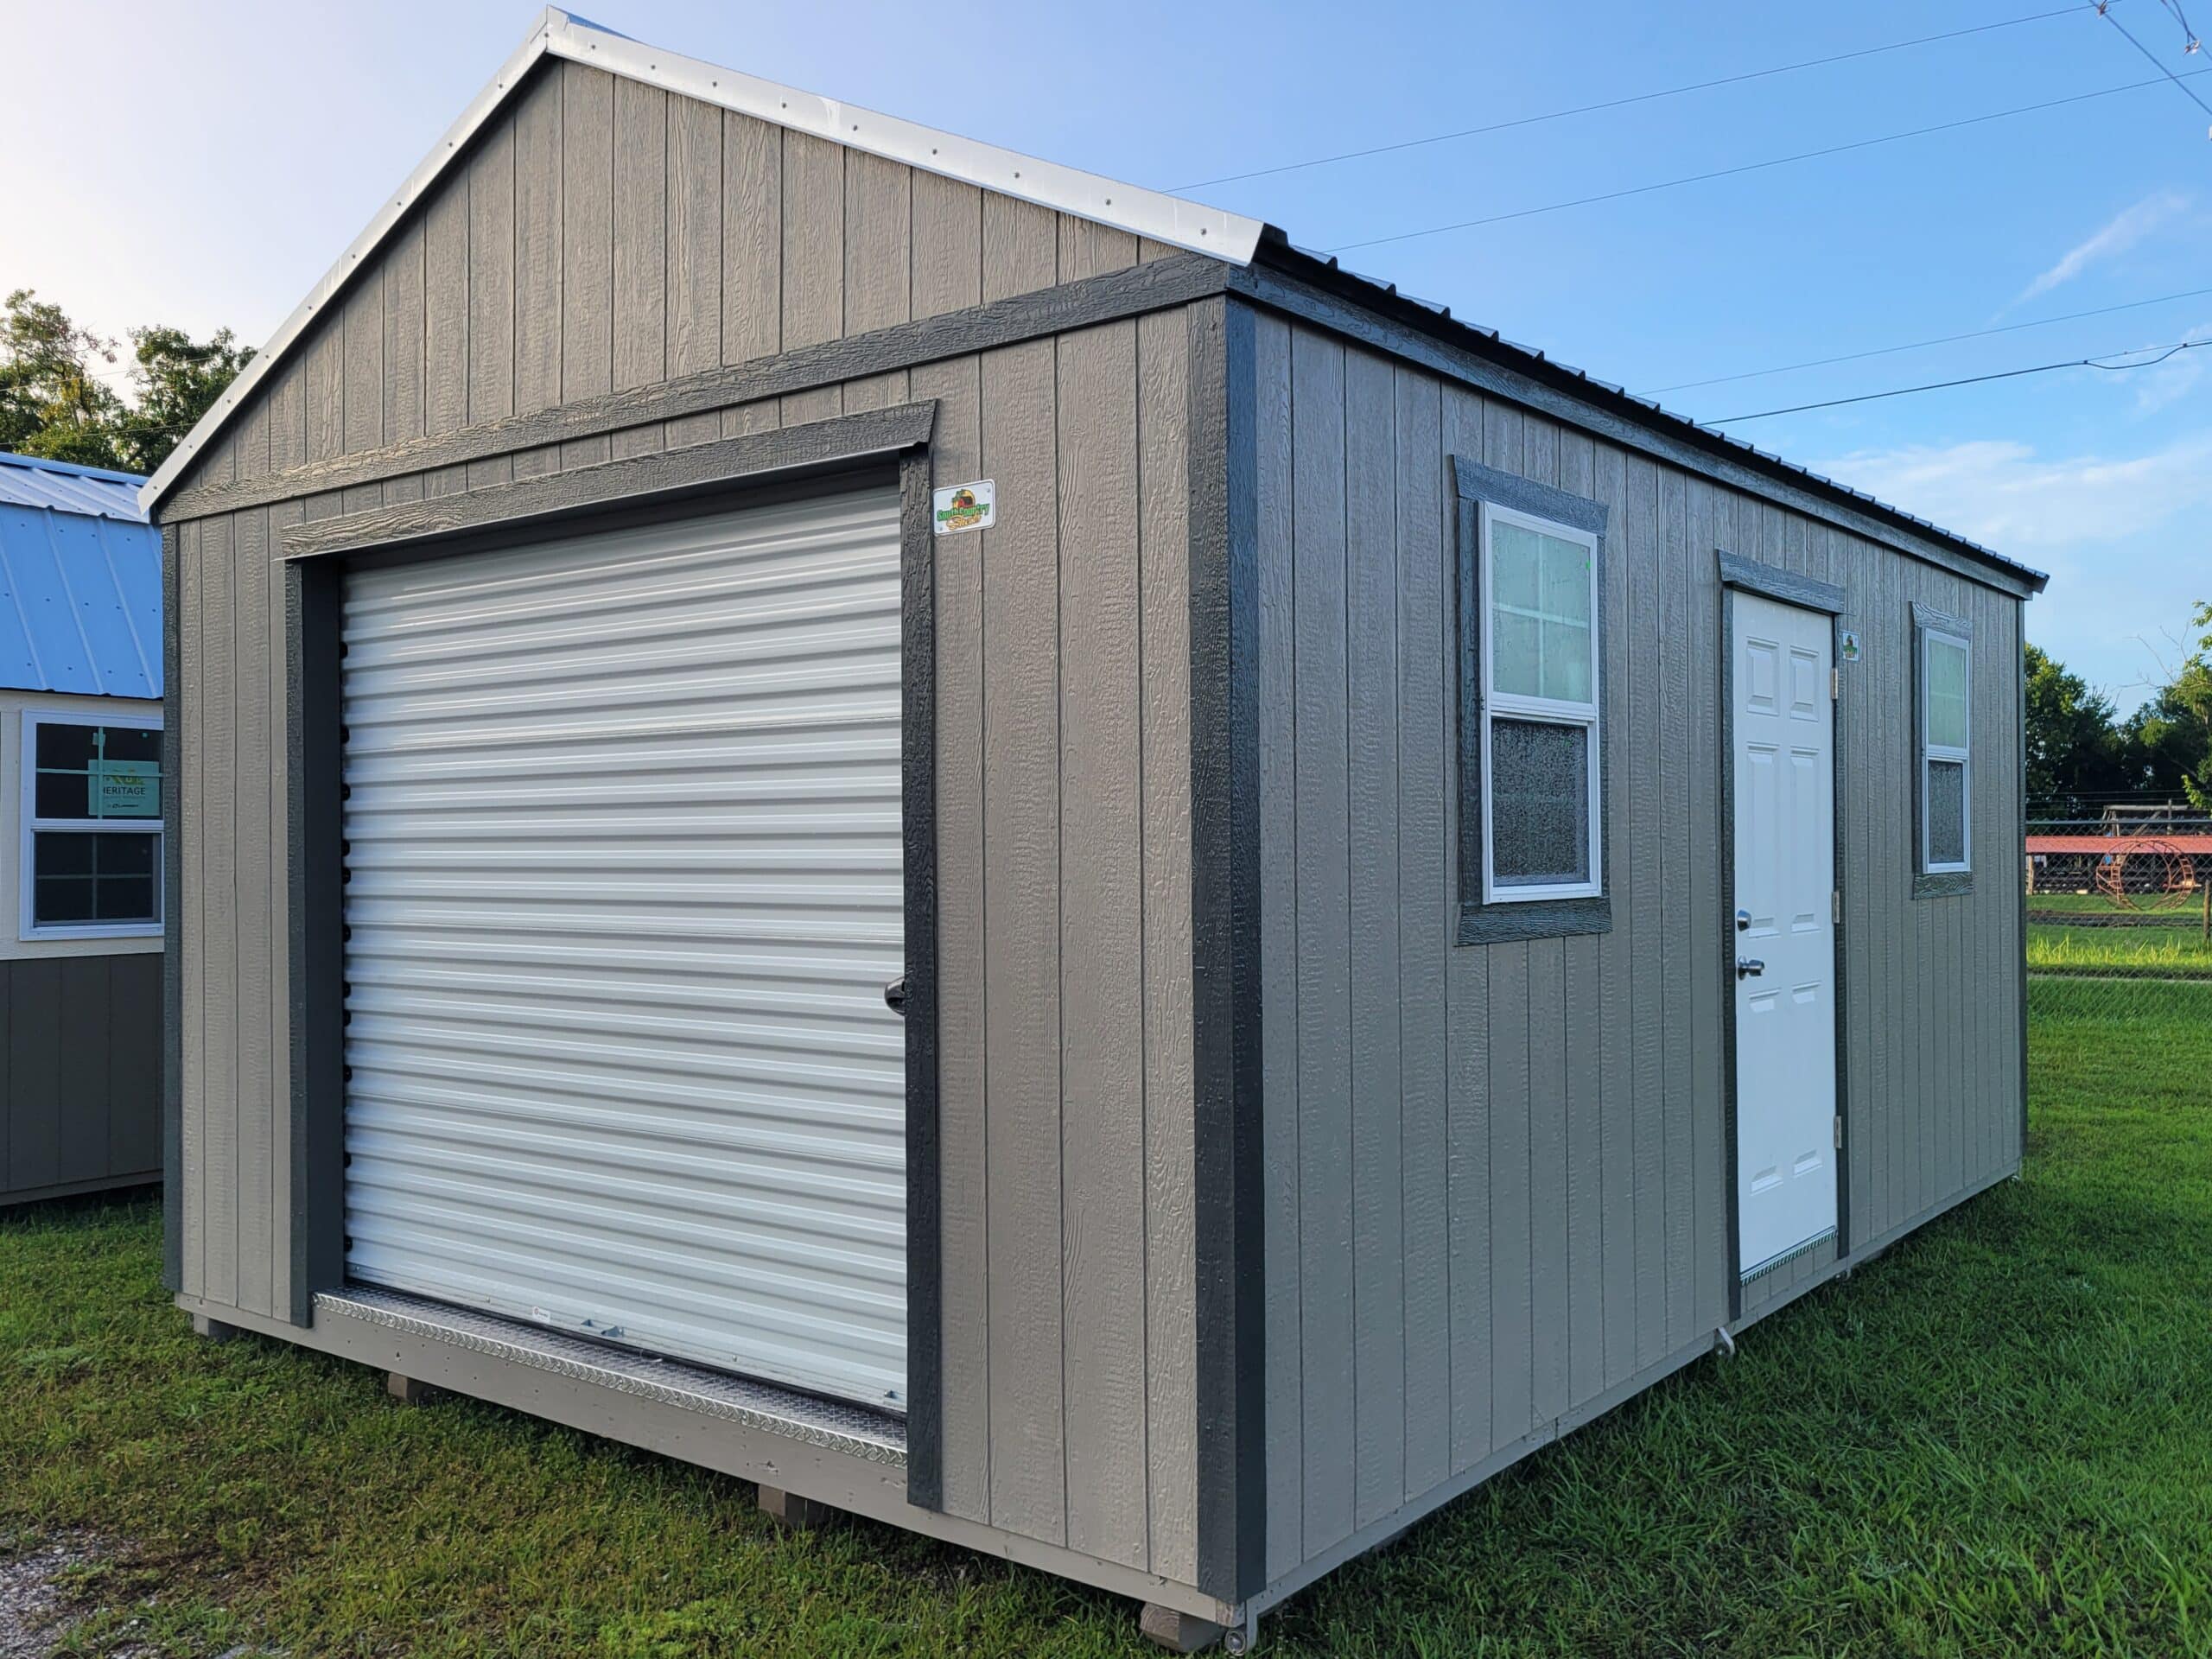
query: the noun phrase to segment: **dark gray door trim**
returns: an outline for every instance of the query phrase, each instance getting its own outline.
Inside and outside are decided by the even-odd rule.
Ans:
[[[632,506],[772,474],[793,478],[811,470],[845,467],[928,444],[933,428],[936,402],[928,400],[686,447],[612,460],[567,471],[451,495],[294,524],[283,533],[283,556],[293,561],[373,550],[382,552],[488,530],[509,531],[611,505]]]
[[[1836,616],[1848,608],[1848,594],[1841,587],[1722,550],[1716,550],[1719,579],[1724,585],[1741,588],[1778,601]]]
[[[311,1325],[316,1294],[340,1290],[344,1281],[344,882],[340,598],[345,571],[359,563],[448,557],[520,542],[576,535],[623,522],[711,512],[895,474],[899,483],[902,608],[902,748],[906,1002],[909,1402],[906,1426],[908,1498],[918,1507],[941,1510],[943,1379],[937,1055],[934,551],[928,445],[936,406],[931,401],[693,448],[679,474],[621,461],[415,505],[447,509],[442,518],[395,508],[298,526],[286,539],[288,798],[286,845],[291,946],[291,1323]],[[586,480],[582,487],[548,491],[565,480]]]

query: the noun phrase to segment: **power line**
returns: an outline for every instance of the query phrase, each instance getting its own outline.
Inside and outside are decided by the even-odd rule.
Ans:
[[[2212,115],[2212,107],[2158,57],[2116,18],[2111,16],[2107,1],[2096,8],[2099,15],[2113,25],[2137,51],[2160,70],[2161,73],[2174,83],[2179,90],[2208,115]],[[2183,26],[2186,32],[2187,27],[2184,18]],[[2195,44],[2192,34],[2191,47]]]
[[[2082,12],[2089,8],[2082,3],[2018,17],[1838,54],[1503,121],[1289,162],[1173,187],[1179,193],[1440,144],[1466,138],[1727,86],[2004,29]]]
[[[1622,189],[1345,244],[1326,250],[1334,254],[1538,216],[1579,207],[1599,204],[1859,150],[2032,113],[2092,101],[2162,84],[2162,80],[2152,79],[1844,143]],[[2189,72],[2189,79],[2212,72],[2209,68]]]
[[[2048,317],[1770,367],[1654,388],[1654,395],[1700,388],[1859,360],[2035,328],[2211,295],[2212,288],[2202,288]]]
[[[2136,363],[2117,364],[2084,358],[1869,393],[1730,416],[1700,423],[1711,427],[1723,426],[1789,414],[1831,408],[1938,390],[2031,376],[2066,369],[2089,367],[2113,373],[2156,365],[2181,353],[2212,346],[2212,337],[2189,340],[2169,346],[2135,348],[2139,351],[2156,351],[2161,354]]]

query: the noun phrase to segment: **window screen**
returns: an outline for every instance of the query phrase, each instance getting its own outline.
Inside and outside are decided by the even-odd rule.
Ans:
[[[1928,766],[1926,805],[1929,863],[1932,866],[1963,866],[1967,861],[1965,807],[1965,766],[1961,762],[1931,760]]]
[[[1491,734],[1492,841],[1492,880],[1499,886],[1586,884],[1590,876],[1589,792],[1589,729],[1580,727],[1503,718],[1493,721]]]

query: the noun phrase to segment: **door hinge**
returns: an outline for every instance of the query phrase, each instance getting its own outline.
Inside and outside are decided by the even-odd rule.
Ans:
[[[1839,1113],[1834,1119],[1834,1141],[1835,1148],[1840,1150],[1844,1146],[1844,1120]]]
[[[1839,889],[1832,889],[1832,924],[1840,925],[1841,919],[1840,893]]]
[[[1840,701],[1840,668],[1831,666],[1831,701]]]

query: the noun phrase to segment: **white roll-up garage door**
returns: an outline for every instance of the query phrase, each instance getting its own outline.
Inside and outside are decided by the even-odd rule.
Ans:
[[[905,1408],[904,1033],[882,991],[903,970],[899,498],[878,490],[354,573],[344,588],[347,1268],[353,1278],[892,1409]]]

